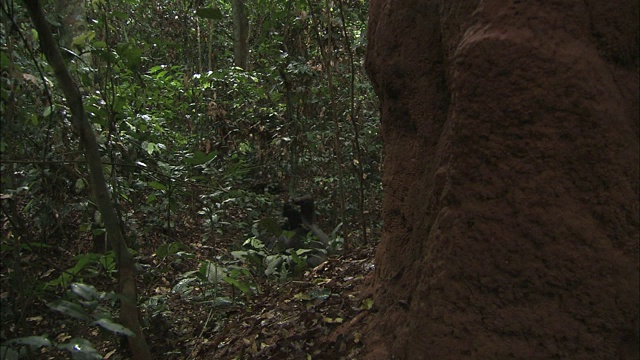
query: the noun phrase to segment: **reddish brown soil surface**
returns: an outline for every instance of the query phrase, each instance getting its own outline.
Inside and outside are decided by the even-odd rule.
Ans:
[[[367,68],[380,98],[386,157],[383,238],[376,255],[375,313],[366,319],[364,358],[383,359],[556,359],[638,359],[639,150],[638,67],[638,1],[531,2],[527,1],[405,1],[372,0],[371,4]]]

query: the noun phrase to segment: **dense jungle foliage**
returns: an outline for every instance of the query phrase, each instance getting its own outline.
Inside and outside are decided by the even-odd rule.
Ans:
[[[276,253],[264,245],[263,236],[282,221],[282,207],[289,197],[313,195],[319,224],[330,237],[336,255],[373,245],[380,230],[381,168],[382,149],[376,100],[362,66],[366,38],[367,2],[360,0],[257,0],[231,1],[52,0],[40,2],[70,71],[83,96],[84,107],[99,143],[104,172],[125,239],[137,262],[140,314],[154,354],[164,358],[182,358],[190,340],[203,334],[205,327],[221,326],[230,307],[244,307],[263,292],[264,282],[279,282],[296,277],[307,268],[305,248]],[[1,25],[1,203],[1,358],[54,358],[62,355],[77,358],[115,358],[127,352],[119,344],[119,335],[130,334],[117,320],[116,261],[104,242],[108,236],[94,199],[83,150],[70,119],[70,111],[51,67],[42,54],[38,37],[22,1],[3,0]],[[208,304],[204,325],[192,326],[168,305],[175,298],[189,304]],[[234,35],[242,25],[234,18],[234,7],[240,5],[246,14],[245,39]],[[248,49],[243,62],[233,50],[244,40]]]

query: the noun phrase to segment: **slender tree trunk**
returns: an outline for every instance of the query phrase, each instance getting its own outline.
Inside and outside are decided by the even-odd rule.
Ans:
[[[244,0],[233,0],[232,5],[233,19],[234,53],[234,59],[235,65],[243,69],[247,69],[249,49],[248,46],[249,28],[249,24]]]
[[[41,49],[52,67],[71,111],[71,120],[80,137],[80,141],[88,165],[95,198],[101,212],[107,231],[108,241],[116,256],[118,270],[120,291],[123,295],[120,311],[120,320],[123,325],[133,331],[135,335],[128,338],[130,347],[135,359],[150,360],[151,355],[142,332],[138,317],[137,298],[137,291],[135,283],[135,266],[134,259],[129,251],[121,233],[117,216],[109,195],[107,184],[103,173],[102,164],[95,134],[84,109],[81,95],[77,86],[71,77],[54,39],[38,0],[25,0],[26,6],[39,36]]]
[[[193,20],[195,21],[196,29],[197,46],[198,50],[198,59],[197,64],[198,68],[197,69],[198,73],[202,73],[203,71],[202,58],[202,50],[201,31],[201,27],[200,23],[201,23],[200,19],[197,17]]]

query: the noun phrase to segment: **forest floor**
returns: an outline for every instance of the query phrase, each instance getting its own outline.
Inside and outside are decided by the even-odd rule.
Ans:
[[[226,234],[214,247],[201,240],[197,224],[183,224],[182,230],[172,234],[172,238],[181,240],[190,256],[176,261],[158,258],[155,249],[166,242],[166,236],[149,236],[137,256],[139,266],[138,281],[141,315],[148,343],[154,356],[160,359],[356,359],[362,345],[361,334],[350,329],[369,313],[373,304],[369,291],[368,280],[373,272],[374,245],[362,246],[348,254],[338,254],[316,267],[280,280],[254,274],[252,279],[254,291],[248,296],[224,282],[216,292],[220,298],[233,299],[223,304],[205,295],[210,287],[196,281],[189,284],[185,282],[189,275],[197,272],[203,261],[227,257],[233,241],[244,238],[242,234]],[[9,277],[3,276],[3,297],[7,302],[15,302],[12,308],[19,308],[21,303],[31,304],[21,309],[27,332],[13,327],[3,327],[3,339],[32,335],[43,335],[60,345],[76,337],[87,339],[104,359],[130,359],[125,339],[96,326],[82,322],[70,316],[53,311],[47,305],[57,298],[66,298],[62,289],[33,301],[24,302],[17,293],[4,283]],[[70,249],[58,247],[43,254],[34,253],[28,256],[29,271],[43,282],[55,279],[58,272],[50,270],[72,268],[75,260]],[[46,346],[32,353],[32,358],[43,359],[69,358],[69,351]],[[115,288],[115,277],[104,274],[86,282],[103,291]],[[80,254],[90,252],[91,240],[86,240],[87,249],[72,249]],[[176,291],[184,283],[186,291]],[[7,275],[8,268],[3,267],[2,274]],[[117,309],[116,303],[105,308]]]
[[[263,287],[263,293],[230,317],[224,328],[205,342],[195,343],[193,347],[198,357],[228,359],[234,358],[271,359],[325,359],[356,358],[361,346],[361,333],[349,331],[350,326],[361,320],[372,306],[372,299],[366,296],[366,276],[373,270],[372,251],[363,251],[353,256],[331,259],[313,269],[306,271],[301,278],[291,280],[281,284],[265,283]]]

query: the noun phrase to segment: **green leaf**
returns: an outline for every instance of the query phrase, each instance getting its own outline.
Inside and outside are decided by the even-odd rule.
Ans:
[[[100,254],[88,253],[87,254],[83,254],[75,256],[74,259],[78,259],[76,265],[72,268],[67,271],[73,274],[79,274],[83,269],[92,264],[96,263],[99,260]]]
[[[248,296],[251,294],[249,285],[245,283],[241,282],[236,279],[229,277],[224,277],[223,280],[229,284],[237,288],[244,293],[244,294]]]
[[[198,279],[194,278],[185,278],[178,282],[172,289],[172,293],[177,293],[182,295],[186,295],[193,291],[194,286],[190,284]]]
[[[132,331],[122,325],[121,325],[110,320],[105,318],[103,318],[94,322],[94,324],[98,325],[114,333],[129,336],[133,336],[134,334]]]
[[[242,246],[245,248],[254,249],[259,250],[264,248],[265,246],[263,242],[255,237],[251,237],[244,242]]]
[[[90,300],[97,299],[101,298],[101,293],[93,286],[82,283],[71,283],[71,291],[76,294],[80,296],[86,300]]]
[[[148,183],[149,187],[156,190],[167,190],[167,187],[164,185],[160,183],[155,181],[152,181]]]
[[[63,273],[57,278],[48,282],[45,284],[45,288],[50,287],[54,287],[59,285],[62,287],[66,288],[68,283],[72,280],[72,275],[65,272],[66,273]]]
[[[150,155],[152,155],[158,149],[157,144],[151,142],[147,142],[145,140],[142,144],[142,148]]]
[[[152,74],[164,68],[164,66],[162,65],[158,65],[153,67],[148,70],[149,73]]]
[[[110,251],[100,257],[99,262],[106,271],[111,272],[115,271],[116,269],[116,264],[115,255],[113,251]],[[101,296],[104,296],[104,293],[101,293]]]
[[[248,254],[248,253],[249,252],[241,250],[243,251],[231,251],[231,254],[234,259],[240,260],[244,260]]]
[[[72,40],[72,44],[78,46],[78,45],[82,45],[88,42],[92,41],[96,34],[94,31],[89,30],[85,33],[76,37]]]
[[[61,344],[57,345],[57,349],[66,350],[70,352],[74,360],[77,359],[85,360],[92,359],[103,359],[103,358],[92,345],[89,341],[79,338],[73,338],[69,343]]]
[[[29,336],[27,337],[18,338],[7,341],[7,344],[26,345],[32,348],[37,348],[45,346],[47,347],[52,345],[50,341],[46,337],[40,336]]]
[[[302,248],[301,249],[297,249],[295,252],[296,255],[301,256],[307,254],[313,253],[316,250],[312,249],[308,249]]]
[[[196,16],[208,19],[217,20],[219,20],[223,18],[222,12],[217,8],[213,7],[209,7],[207,8],[198,8],[196,11]]]
[[[277,255],[270,255],[265,258],[265,261],[267,265],[267,267],[265,270],[265,275],[270,276],[276,274],[280,265],[284,262],[285,258],[284,256],[280,254],[275,254]]]
[[[87,321],[91,321],[91,318],[79,304],[69,302],[69,301],[59,299],[52,302],[48,304],[51,309],[62,313],[69,316],[79,319]]]
[[[85,183],[84,179],[80,178],[76,180],[75,187],[75,191],[78,193],[82,192],[86,187],[86,183]]]
[[[47,116],[51,115],[52,111],[52,106],[47,106],[44,110],[42,115],[43,117],[47,117]]]
[[[366,298],[368,299],[364,299],[360,307],[361,310],[368,310],[372,308],[374,303],[373,299],[371,298]]]

